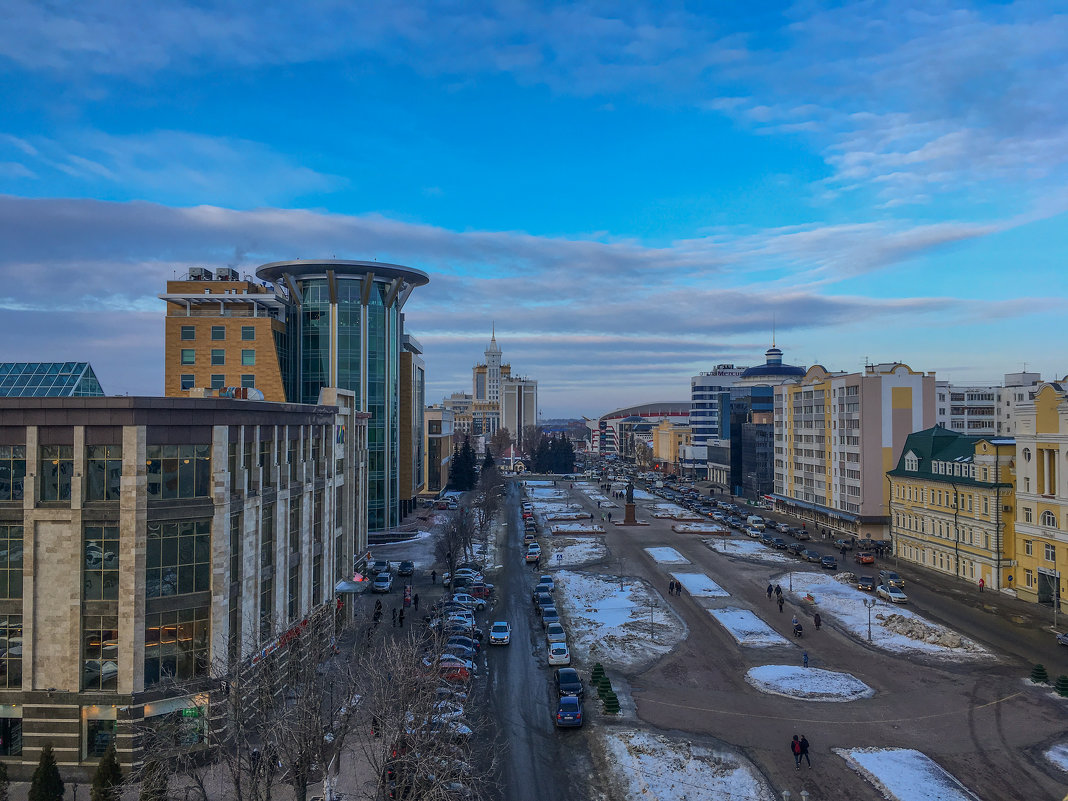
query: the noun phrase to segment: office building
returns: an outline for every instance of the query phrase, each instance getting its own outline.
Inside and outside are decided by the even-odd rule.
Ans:
[[[840,534],[883,538],[887,533],[889,520],[887,472],[891,469],[909,434],[935,425],[935,375],[919,373],[900,363],[869,364],[862,373],[831,373],[818,364],[808,369],[803,377],[776,387],[774,416],[775,490],[772,497],[777,508],[798,515],[816,527]]]
[[[887,473],[890,498],[890,533],[896,557],[969,583],[983,581],[985,586],[997,590],[1012,585],[1007,579],[1014,574],[1014,462],[1016,451],[1013,439],[972,437],[938,426],[908,435],[895,468]]]
[[[400,379],[399,412],[401,421],[399,426],[400,444],[400,465],[399,476],[401,517],[405,516],[414,509],[418,498],[425,490],[426,480],[426,458],[424,428],[425,392],[425,363],[421,356],[423,347],[413,336],[404,333],[399,367]]]
[[[453,412],[443,406],[430,406],[425,409],[424,429],[426,440],[426,469],[427,475],[425,491],[428,495],[436,497],[444,491],[448,482],[449,472],[453,451]]]
[[[38,362],[2,362],[0,366],[0,397],[90,397],[103,396],[104,392],[89,362],[42,363]]]
[[[356,411],[353,394],[327,388],[314,406],[217,399],[114,397],[0,398],[0,537],[5,556],[0,595],[0,753],[13,776],[28,779],[46,742],[52,744],[62,771],[83,780],[112,741],[125,770],[142,759],[136,729],[143,723],[174,722],[192,745],[204,739],[210,685],[203,681],[214,664],[233,664],[276,652],[294,627],[306,633],[300,642],[329,645],[338,613],[343,621],[350,610],[336,607],[335,583],[352,576],[354,558],[366,550],[366,531],[360,470],[366,455],[366,416]]]
[[[523,438],[528,430],[537,425],[537,381],[517,377],[502,380],[500,411],[501,410],[500,424],[512,434],[512,440],[521,452],[524,447]]]
[[[724,447],[724,443],[729,441],[730,389],[745,370],[732,364],[720,364],[710,371],[701,373],[691,378],[691,399],[688,418],[692,443],[683,450],[683,469],[690,476],[709,480],[725,489],[729,484],[729,457],[725,451],[714,451],[711,455],[714,468],[710,467],[710,448]]]

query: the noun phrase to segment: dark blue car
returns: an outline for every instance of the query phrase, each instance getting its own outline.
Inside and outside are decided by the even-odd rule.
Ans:
[[[583,723],[583,710],[581,701],[576,696],[563,696],[559,698],[555,721],[556,727],[581,727]]]

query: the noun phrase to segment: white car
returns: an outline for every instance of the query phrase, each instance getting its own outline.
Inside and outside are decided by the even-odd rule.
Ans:
[[[896,587],[880,584],[876,589],[877,596],[893,603],[907,603],[907,596],[902,590]]]
[[[548,643],[562,642],[566,643],[566,631],[560,623],[549,623],[546,628],[546,639]]]
[[[758,539],[763,536],[763,532],[755,528],[750,527],[743,530],[750,538]]]
[[[476,623],[473,613],[469,611],[461,611],[457,610],[449,613],[446,619],[446,623],[459,622],[470,627],[475,627]]]
[[[533,543],[528,546],[525,559],[528,562],[533,562],[541,558],[541,548],[537,543]]]
[[[489,645],[508,645],[510,642],[510,624],[506,621],[497,621],[492,624],[489,635]]]
[[[372,587],[372,591],[378,593],[387,593],[391,590],[393,579],[392,574],[388,573],[380,573],[375,577]]]
[[[570,665],[571,661],[569,650],[565,642],[554,642],[549,644],[548,651],[548,664],[551,666],[565,666]]]
[[[482,611],[485,607],[485,602],[481,599],[477,598],[466,593],[454,593],[451,599],[453,603],[457,603],[462,605],[469,609],[473,609],[477,611]]]

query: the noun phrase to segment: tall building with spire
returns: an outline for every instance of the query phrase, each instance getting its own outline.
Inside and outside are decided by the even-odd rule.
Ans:
[[[511,365],[503,361],[502,351],[496,340],[494,326],[491,330],[491,339],[484,353],[484,361],[475,365],[472,370],[472,391],[469,408],[456,416],[456,429],[474,436],[491,436],[500,428],[507,428],[514,442],[521,447],[521,437],[525,428],[537,424],[537,381],[529,378],[513,377]]]

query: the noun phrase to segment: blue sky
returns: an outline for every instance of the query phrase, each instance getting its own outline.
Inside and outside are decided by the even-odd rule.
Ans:
[[[408,327],[426,346],[429,400],[466,387],[495,320],[499,341],[516,371],[539,379],[545,416],[595,414],[630,403],[688,397],[689,376],[720,362],[760,362],[774,326],[788,361],[845,370],[895,358],[954,381],[994,381],[1025,364],[1051,378],[1068,372],[1057,344],[1064,310],[1068,215],[1068,16],[1056,3],[783,3],[743,4],[493,3],[174,3],[91,2],[68,6],[6,0],[0,40],[0,321],[6,359],[91,359],[108,392],[162,392],[162,282],[190,265],[253,267],[290,257],[378,258],[419,267],[432,278],[407,304]]]

